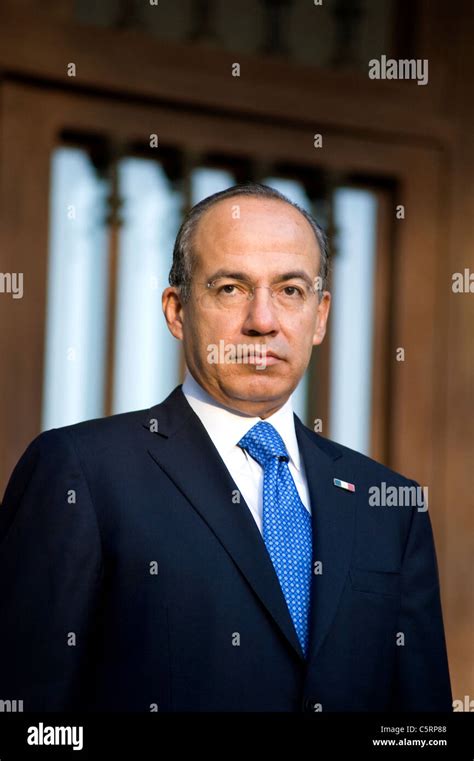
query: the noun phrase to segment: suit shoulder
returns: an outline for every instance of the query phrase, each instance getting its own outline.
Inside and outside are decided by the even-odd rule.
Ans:
[[[45,430],[36,435],[27,445],[18,462],[25,468],[31,469],[44,457],[51,457],[58,453],[64,455],[66,449],[80,445],[99,444],[109,444],[114,441],[120,440],[122,436],[126,438],[134,428],[140,429],[142,421],[146,420],[147,409],[118,414],[107,417],[88,420],[73,424]]]
[[[136,432],[140,433],[146,419],[147,409],[117,414],[101,418],[96,418],[48,430],[39,435],[38,439],[44,439],[45,445],[54,446],[54,442],[69,439],[75,446],[86,450],[90,447],[109,447],[115,443],[129,439]]]
[[[353,469],[373,480],[386,480],[406,484],[414,484],[412,479],[394,470],[380,462],[356,450],[334,441],[315,432],[308,427],[303,425],[305,432],[311,439],[313,443],[334,459],[343,458],[350,463]]]

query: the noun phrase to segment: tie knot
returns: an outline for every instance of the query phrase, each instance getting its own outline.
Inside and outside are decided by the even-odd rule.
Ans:
[[[263,467],[270,459],[277,458],[288,461],[289,459],[287,451],[283,441],[277,430],[269,422],[261,421],[254,425],[238,442],[238,446],[244,449]]]

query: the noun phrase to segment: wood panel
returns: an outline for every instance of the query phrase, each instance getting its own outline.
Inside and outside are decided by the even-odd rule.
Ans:
[[[389,447],[389,435],[392,418],[390,412],[392,372],[390,373],[392,342],[392,275],[394,251],[393,238],[394,217],[393,212],[394,206],[392,192],[379,190],[376,192],[377,206],[376,253],[375,266],[373,336],[372,397],[371,404],[371,457],[387,465],[392,462]]]
[[[24,293],[22,299],[14,299],[6,293],[0,295],[0,334],[2,365],[0,376],[1,433],[0,439],[1,493],[14,463],[29,441],[39,432],[42,398],[47,266],[49,204],[47,189],[49,185],[50,157],[53,136],[48,122],[39,118],[32,120],[27,104],[5,86],[0,87],[0,154],[1,158],[0,187],[0,272],[5,273],[22,273]]]
[[[450,139],[451,121],[437,111],[438,89],[435,79],[430,87],[418,86],[415,81],[371,80],[364,73],[311,67],[275,58],[239,54],[208,47],[154,39],[146,32],[102,28],[59,21],[49,16],[35,3],[26,10],[18,9],[15,2],[5,0],[0,7],[0,71],[43,82],[48,81],[73,90],[85,90],[151,100],[161,99],[169,103],[190,104],[202,110],[211,109],[292,123],[307,123],[315,131],[329,127],[333,130],[389,135],[396,142],[410,136],[425,144]],[[241,67],[241,77],[233,77],[230,70],[236,61]],[[67,65],[71,62],[76,65],[76,77],[67,77]],[[442,66],[438,66],[437,75],[442,82]]]
[[[443,9],[443,33],[449,41],[450,87],[444,104],[446,111],[452,114],[456,125],[456,139],[446,167],[443,197],[439,207],[439,215],[444,220],[440,264],[438,299],[437,342],[439,349],[438,374],[444,378],[439,394],[441,414],[437,434],[442,441],[438,466],[444,474],[442,498],[445,505],[446,578],[444,592],[447,635],[451,644],[452,665],[455,697],[461,700],[467,695],[474,699],[474,437],[474,293],[452,293],[452,273],[474,270],[474,101],[472,95],[472,84],[474,77],[474,59],[472,45],[474,37],[474,4],[464,0],[456,18],[447,7]]]

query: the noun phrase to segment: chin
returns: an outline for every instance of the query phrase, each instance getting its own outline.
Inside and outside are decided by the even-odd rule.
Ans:
[[[223,380],[221,387],[225,392],[228,397],[245,401],[270,401],[289,396],[293,391],[297,384],[292,383],[290,379],[286,378],[281,375],[270,374],[267,370],[257,370],[253,369],[251,373],[244,373],[238,376]]]

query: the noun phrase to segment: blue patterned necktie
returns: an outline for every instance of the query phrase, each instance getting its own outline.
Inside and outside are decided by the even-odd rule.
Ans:
[[[283,441],[276,429],[269,423],[262,421],[254,425],[238,442],[238,446],[246,450],[263,468],[263,538],[277,575],[297,634],[303,651],[306,657],[308,645],[308,626],[312,563],[312,542],[311,517],[301,500],[288,465],[289,457]]]

